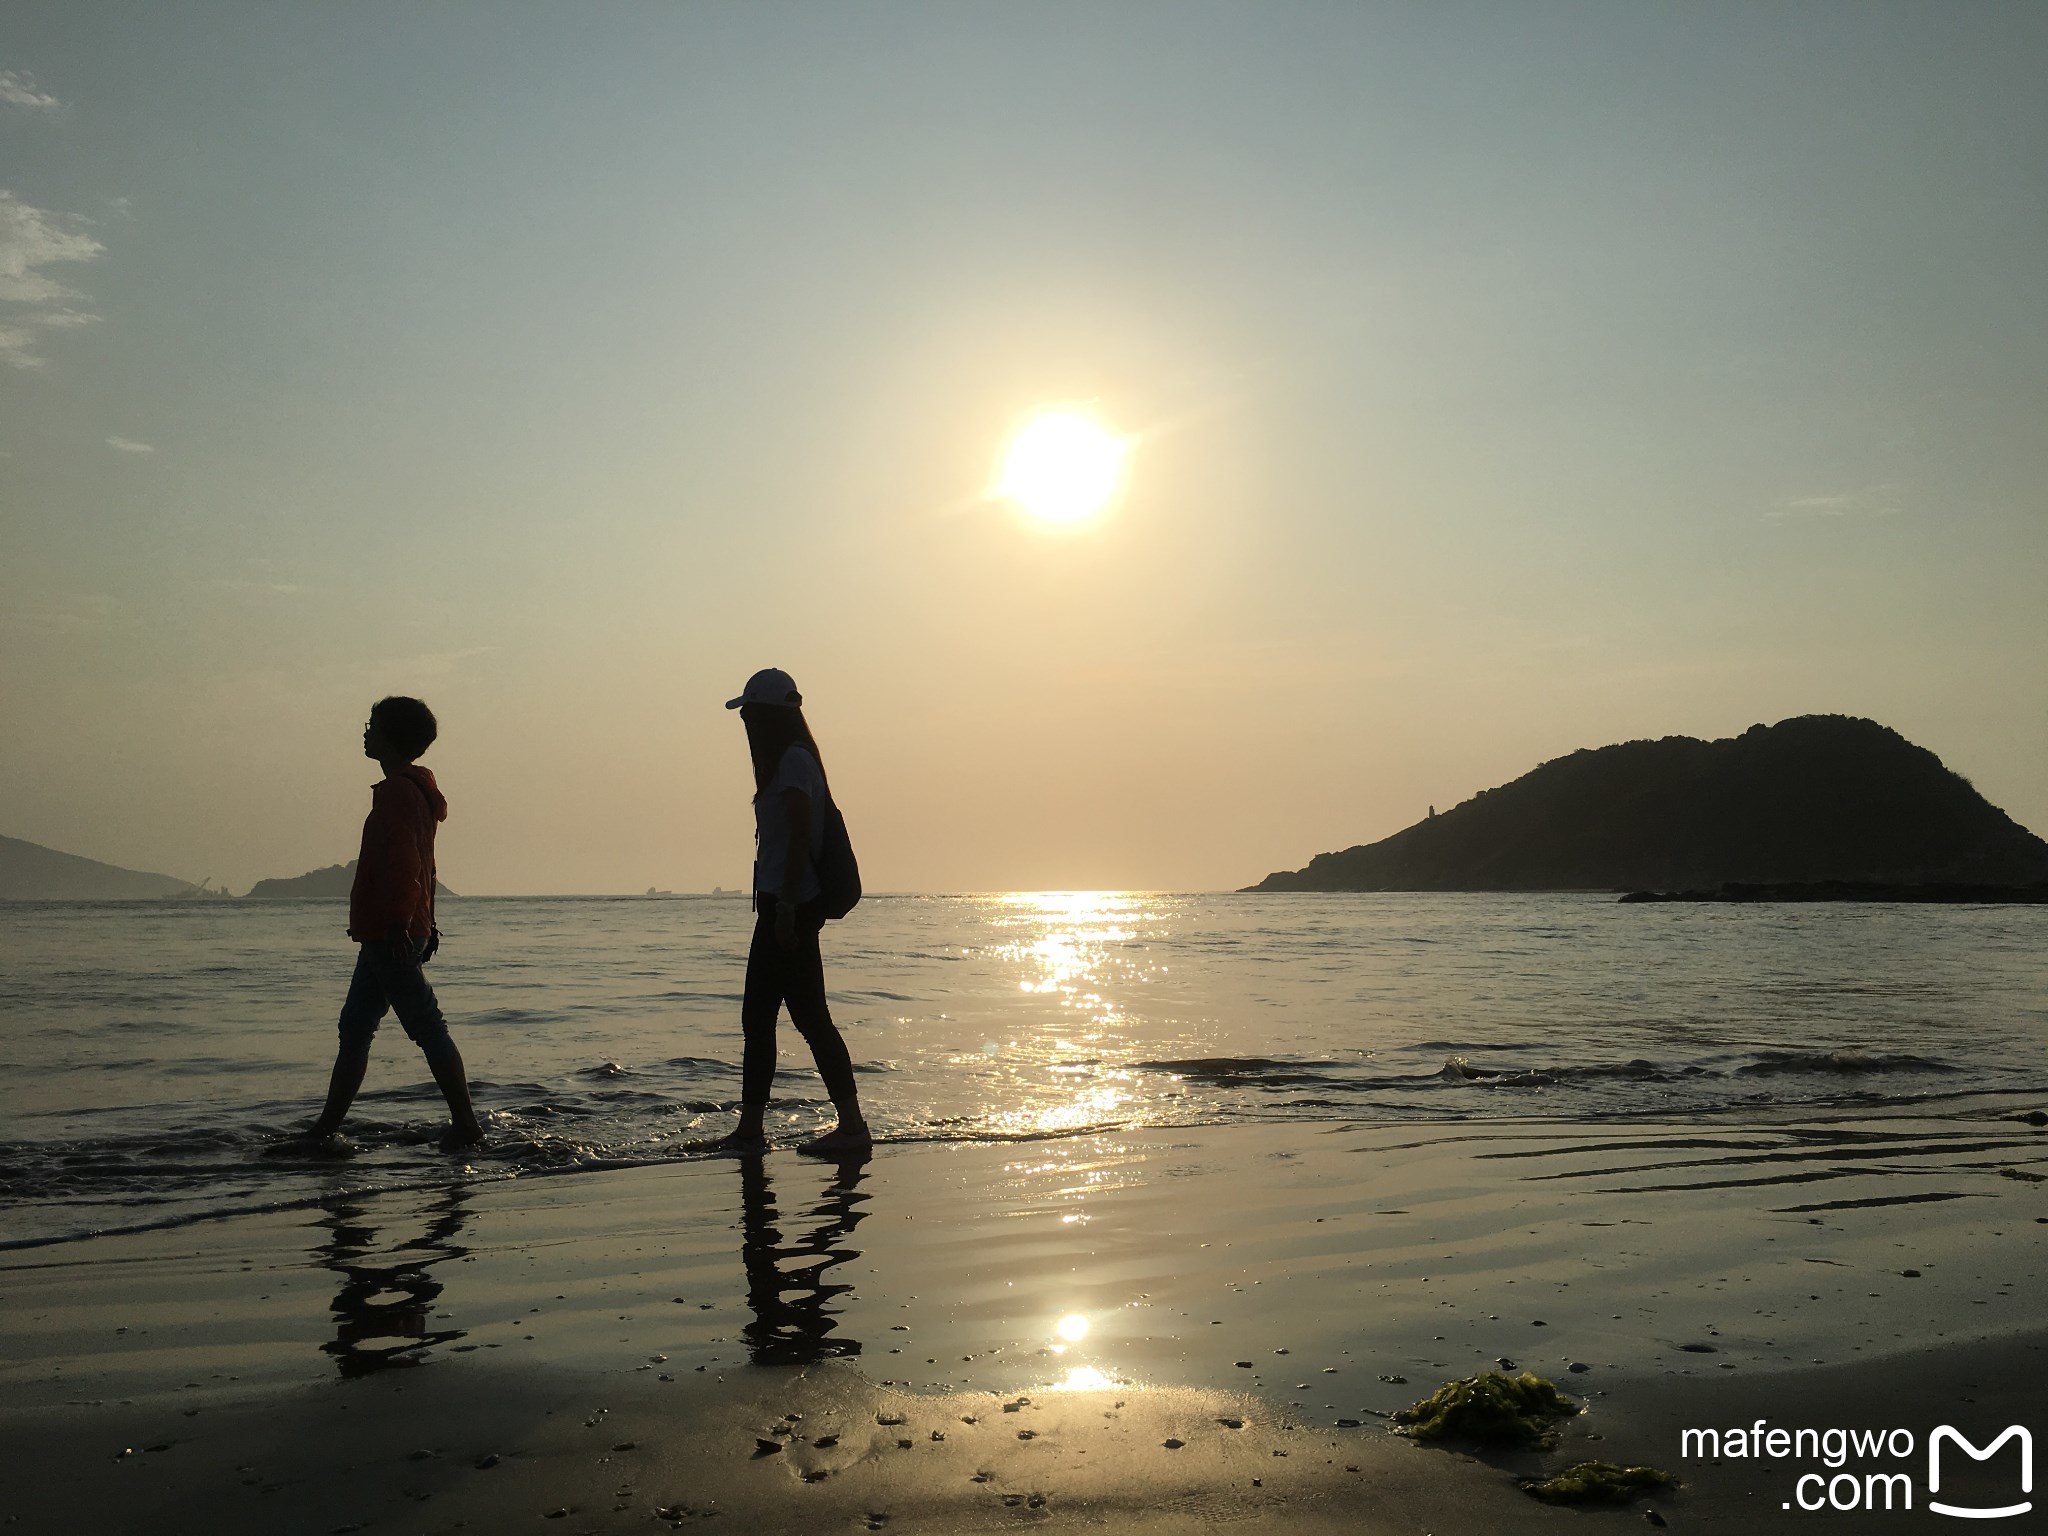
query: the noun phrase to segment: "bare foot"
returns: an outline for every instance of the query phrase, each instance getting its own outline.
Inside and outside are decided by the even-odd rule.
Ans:
[[[828,1158],[868,1154],[872,1149],[872,1136],[865,1125],[850,1127],[841,1125],[800,1146],[797,1150],[804,1155]]]
[[[355,1144],[338,1129],[324,1129],[314,1126],[282,1138],[263,1148],[260,1155],[272,1158],[310,1157],[339,1159],[354,1155],[357,1149]]]
[[[722,1139],[710,1144],[704,1149],[708,1155],[749,1157],[765,1155],[770,1148],[764,1133],[735,1130]]]
[[[440,1150],[449,1152],[484,1148],[487,1144],[481,1125],[472,1124],[464,1127],[451,1127],[441,1138],[439,1144]]]

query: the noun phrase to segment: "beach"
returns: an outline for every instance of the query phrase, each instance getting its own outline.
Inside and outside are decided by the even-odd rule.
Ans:
[[[2048,837],[2047,4],[1239,3],[7,4],[0,46],[0,1536],[563,1536],[691,1529],[759,1536],[1010,1531],[1422,1536],[2048,1529]]]
[[[1516,1484],[1591,1457],[1657,1466],[1679,1481],[1634,1504],[1681,1529],[1794,1529],[1814,1516],[1791,1506],[1803,1461],[1680,1455],[1683,1429],[1768,1424],[1911,1432],[1915,1511],[1823,1517],[1904,1529],[1948,1524],[1924,1513],[1926,1438],[1946,1422],[1982,1445],[2010,1423],[2042,1428],[2048,1135],[2003,1099],[1941,1105],[1588,1126],[1534,1119],[1441,1125],[1275,1124],[1138,1130],[1017,1142],[892,1143],[863,1166],[818,1165],[789,1153],[392,1192],[4,1254],[0,1421],[13,1465],[0,1514],[25,1531],[616,1531],[675,1525],[776,1531],[993,1529],[1014,1525],[1438,1532],[1574,1528],[1616,1515],[1538,1504]],[[1534,1370],[1581,1404],[1554,1450],[1490,1455],[1409,1443],[1383,1416],[1481,1369]],[[2006,1460],[1950,1468],[1947,1498],[1974,1474],[2011,1487]]]

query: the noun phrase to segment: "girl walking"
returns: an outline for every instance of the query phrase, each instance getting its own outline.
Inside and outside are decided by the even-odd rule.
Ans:
[[[752,759],[757,847],[753,884],[756,921],[749,953],[742,1010],[743,1068],[740,1122],[719,1149],[745,1154],[767,1151],[763,1122],[775,1068],[777,1019],[783,1004],[810,1049],[838,1115],[838,1125],[797,1149],[813,1156],[855,1156],[870,1149],[871,1137],[860,1106],[849,1053],[829,1014],[818,939],[825,920],[817,867],[831,795],[816,743],[802,714],[802,697],[788,673],[770,667],[755,673],[727,708],[740,710]]]

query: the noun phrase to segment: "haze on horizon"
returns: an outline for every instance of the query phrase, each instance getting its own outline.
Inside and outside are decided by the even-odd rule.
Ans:
[[[2048,282],[2048,8],[2022,4],[1219,6],[1184,3],[669,7],[22,3],[0,18],[0,832],[122,865],[245,886],[349,858],[375,773],[356,745],[368,703],[388,691],[424,695],[442,719],[443,875],[463,893],[711,888],[747,878],[750,786],[738,723],[719,706],[762,664],[796,675],[873,889],[1227,888],[1397,829],[1570,749],[1665,733],[1717,736],[1803,712],[1868,714],[1935,751],[2026,826],[2048,832]],[[1059,527],[986,495],[1012,429],[1045,405],[1077,406],[1132,441],[1116,498],[1102,514]]]

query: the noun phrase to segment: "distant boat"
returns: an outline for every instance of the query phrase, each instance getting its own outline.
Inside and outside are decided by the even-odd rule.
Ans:
[[[665,889],[658,889],[654,887],[650,887],[643,893],[646,898],[657,898],[672,897],[675,892]]]

